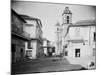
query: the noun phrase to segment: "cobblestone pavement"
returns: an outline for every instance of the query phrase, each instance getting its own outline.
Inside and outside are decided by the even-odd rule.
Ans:
[[[77,64],[74,65],[69,63],[67,59],[61,58],[53,57],[51,58],[44,58],[31,60],[26,62],[17,64],[13,64],[12,71],[12,73],[20,74],[29,73],[33,73],[48,72],[63,71],[75,70],[79,70],[83,67],[81,65],[77,65]]]

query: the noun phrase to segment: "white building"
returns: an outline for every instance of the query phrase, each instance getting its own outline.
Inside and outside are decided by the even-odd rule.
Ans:
[[[50,41],[45,38],[43,40],[43,47],[44,53],[47,57],[48,55],[49,48],[50,44]]]
[[[64,44],[66,44],[65,40],[64,36],[65,37],[67,30],[68,26],[71,25],[72,25],[72,14],[68,7],[65,7],[65,10],[64,10],[62,15],[63,23],[61,26],[58,22],[56,25],[56,55],[59,55],[64,54]]]
[[[64,45],[66,44],[65,37],[68,27],[68,26],[72,25],[72,14],[68,7],[65,7],[65,10],[64,10],[62,15],[63,23],[61,27],[62,31],[61,32],[61,39],[62,41],[61,50],[64,56]]]
[[[95,46],[96,31],[95,29],[96,25],[95,21],[91,20],[87,20],[78,22],[75,24],[73,24],[71,23],[72,19],[72,14],[70,10],[69,11],[68,7],[66,7],[63,14],[63,18],[62,31],[62,50],[65,58],[67,58],[70,63],[73,64],[79,64],[87,68],[88,67],[90,66],[88,65],[92,63],[90,62],[94,62],[95,65],[95,49],[96,51]],[[96,66],[92,67],[95,68],[95,67]]]
[[[23,29],[24,29],[24,31],[30,34],[31,41],[28,43],[26,41],[26,55],[30,56],[32,59],[36,59],[36,58],[44,56],[43,55],[43,51],[42,46],[43,42],[42,37],[43,32],[42,31],[42,25],[40,20],[36,18],[33,18],[29,16],[23,15],[21,15],[26,21],[27,22]],[[29,44],[29,48],[28,46]],[[27,54],[27,52],[28,52],[28,53]]]
[[[95,25],[96,27],[95,23],[91,24],[93,23],[89,24],[84,24],[86,25],[82,24],[78,25],[73,25],[69,26],[68,31],[65,37],[66,40],[64,41],[66,41],[65,56],[70,62],[70,63],[75,64],[79,64],[85,67],[86,67],[90,66],[88,64],[92,62],[96,63],[95,62],[95,55],[96,57],[95,53],[96,49],[95,46],[96,38]]]
[[[43,40],[43,49],[45,56],[53,56],[55,53],[55,47],[56,46],[52,45],[51,41],[50,41],[45,38]]]

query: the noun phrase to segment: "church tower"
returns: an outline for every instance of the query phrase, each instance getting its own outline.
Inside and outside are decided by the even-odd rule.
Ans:
[[[65,38],[68,28],[69,25],[72,25],[72,14],[70,10],[69,11],[69,7],[65,7],[65,8],[62,14],[62,21],[63,19],[62,28],[62,35],[61,33],[62,39],[62,43],[61,50],[64,51],[64,47],[66,44],[66,38]]]
[[[63,10],[62,19],[63,20],[62,27],[62,38],[65,36],[68,28],[68,26],[72,24],[72,14],[70,10],[69,11],[69,7],[65,7],[64,12]]]
[[[72,23],[72,14],[70,10],[69,11],[69,7],[65,7],[65,10],[64,10],[62,15],[63,19],[63,24],[67,24],[65,25],[70,24]]]
[[[65,35],[67,31],[68,27],[68,26],[72,24],[72,14],[70,10],[69,11],[69,7],[65,7],[65,8],[62,15],[63,24],[62,25],[62,39]]]
[[[61,24],[60,26],[59,22],[57,22],[56,27],[56,55],[60,55],[61,49]]]

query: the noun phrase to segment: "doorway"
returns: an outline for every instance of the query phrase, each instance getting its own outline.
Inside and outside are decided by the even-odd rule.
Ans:
[[[16,52],[16,48],[15,44],[12,44],[11,47],[11,57],[12,63],[16,62],[16,57],[15,56]]]
[[[23,58],[23,54],[24,54],[23,48],[21,48],[20,53],[21,54],[21,58]]]

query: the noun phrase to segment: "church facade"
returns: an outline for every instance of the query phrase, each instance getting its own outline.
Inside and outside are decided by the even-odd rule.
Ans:
[[[71,62],[69,63],[75,64],[79,64],[87,68],[88,68],[91,62],[94,62],[95,63],[96,50],[95,46],[96,40],[95,23],[87,24],[86,22],[86,25],[81,24],[79,25],[73,25],[68,27],[68,31],[65,37],[65,40],[66,42],[64,50],[65,50],[65,56],[64,54],[65,58],[66,58]]]
[[[64,50],[65,38],[64,38],[66,34],[68,26],[72,24],[71,21],[72,23],[72,14],[68,7],[65,7],[65,11],[64,9],[62,16],[63,22],[64,23],[60,25],[59,22],[56,24],[56,55],[64,55]]]
[[[60,39],[61,43],[60,46],[61,46],[60,50],[60,54],[62,53],[64,58],[68,58],[66,59],[72,64],[79,64],[89,69],[92,67],[93,68],[95,68],[95,64],[96,48],[96,24],[95,20],[83,20],[78,22],[74,24],[72,22],[72,13],[67,6],[66,8],[65,6],[65,9],[62,15],[63,20],[63,24],[58,26],[61,28],[59,29],[61,34],[58,35],[60,35]],[[90,68],[90,66],[92,62],[92,66]],[[58,38],[59,40],[59,37]]]

